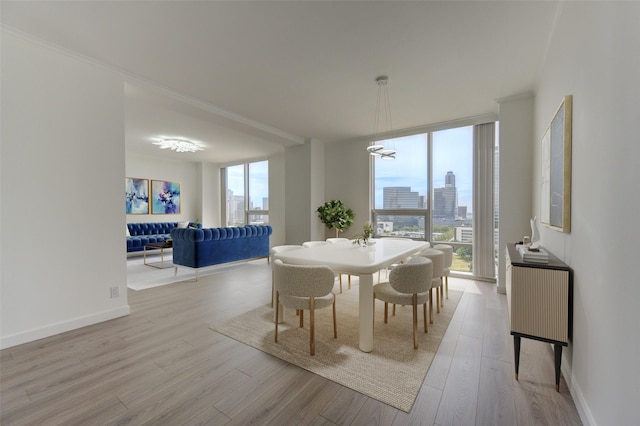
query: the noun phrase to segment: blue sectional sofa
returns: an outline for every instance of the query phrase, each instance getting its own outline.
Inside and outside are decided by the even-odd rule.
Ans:
[[[127,228],[128,232],[126,238],[127,253],[143,251],[144,244],[151,243],[161,242],[171,238],[170,235],[171,230],[178,226],[178,222],[158,222],[156,223],[128,223]],[[196,225],[190,222],[188,226],[194,226],[201,227],[201,224]]]
[[[177,266],[183,266],[191,268],[200,268],[220,264],[260,258],[269,256],[270,244],[271,226],[265,225],[248,225],[243,227],[194,229],[190,228],[173,228],[170,233],[173,243],[173,264]]]

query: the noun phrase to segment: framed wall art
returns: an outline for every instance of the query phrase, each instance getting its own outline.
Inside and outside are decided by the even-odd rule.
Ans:
[[[152,214],[179,214],[180,212],[181,201],[180,196],[180,183],[157,180],[151,180],[151,198],[152,196],[151,208]]]
[[[572,95],[564,97],[542,139],[541,158],[542,169],[541,190],[541,223],[565,233],[570,233],[571,205],[571,173],[572,141]]]
[[[133,178],[125,177],[125,204],[126,214],[149,214],[149,179],[143,179]]]

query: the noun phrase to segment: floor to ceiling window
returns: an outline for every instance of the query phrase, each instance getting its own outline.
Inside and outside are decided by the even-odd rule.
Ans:
[[[226,217],[226,226],[242,226],[246,224],[269,224],[268,160],[231,166],[222,169],[222,182],[224,198],[223,208],[225,209],[223,217]]]
[[[396,160],[388,160],[374,156],[372,187],[374,207],[372,213],[372,219],[379,237],[409,238],[429,241],[433,244],[446,243],[454,247],[454,261],[452,269],[457,272],[474,274],[474,265],[483,265],[484,259],[474,259],[474,238],[485,245],[489,244],[493,254],[493,241],[486,242],[481,231],[489,226],[493,234],[494,225],[492,200],[489,214],[483,204],[477,201],[493,196],[493,162],[480,161],[485,146],[491,146],[491,155],[495,153],[493,130],[495,123],[484,124],[448,128],[384,141],[384,145],[397,151]],[[491,131],[486,131],[485,126],[490,126]],[[480,257],[486,257],[483,250]],[[474,208],[483,211],[474,212]],[[488,278],[494,277],[493,272]]]

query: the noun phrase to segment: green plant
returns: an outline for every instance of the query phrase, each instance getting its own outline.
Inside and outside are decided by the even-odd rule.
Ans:
[[[353,224],[355,215],[351,209],[346,208],[342,201],[338,200],[331,200],[318,207],[316,211],[321,222],[326,225],[328,229],[336,228],[336,237],[338,237],[339,232],[343,232],[347,228]]]
[[[361,245],[366,246],[368,243],[369,238],[373,237],[374,235],[374,229],[373,225],[369,222],[368,222],[364,224],[363,229],[363,233],[355,236],[353,244],[356,245]]]

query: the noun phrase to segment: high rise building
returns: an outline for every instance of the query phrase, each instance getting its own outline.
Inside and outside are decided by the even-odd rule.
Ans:
[[[445,177],[445,187],[439,188],[434,188],[434,197],[433,216],[434,218],[455,219],[458,213],[458,209],[457,190],[455,186],[455,175],[452,171],[448,171]]]
[[[383,187],[383,209],[416,209],[421,207],[421,200],[418,192],[411,191],[411,187]]]
[[[445,187],[456,187],[455,182],[455,175],[452,171],[448,171],[445,177]]]

